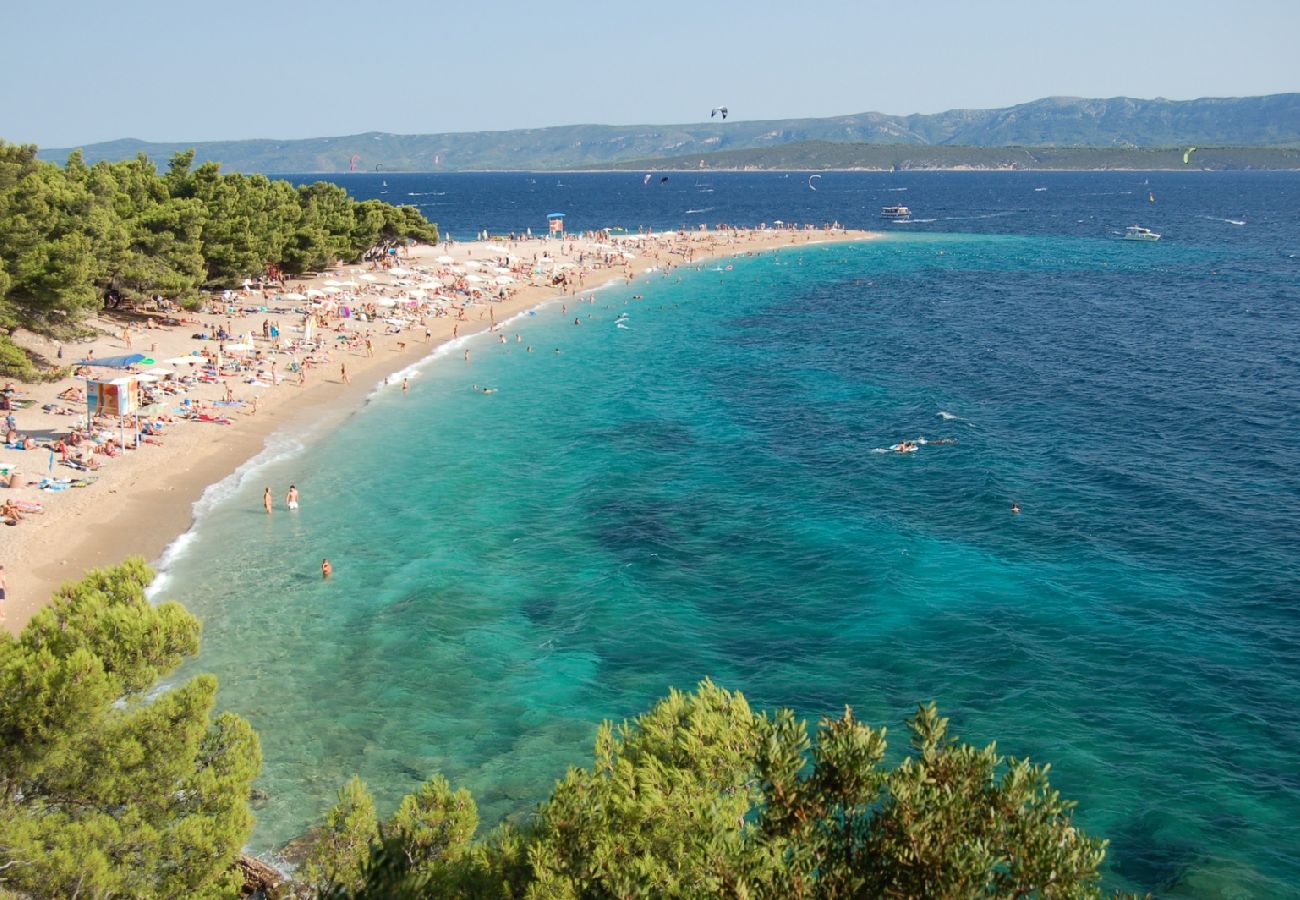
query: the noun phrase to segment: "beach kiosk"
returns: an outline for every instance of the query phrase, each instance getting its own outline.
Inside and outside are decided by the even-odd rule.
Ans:
[[[105,380],[86,378],[87,427],[90,427],[96,415],[114,416],[118,417],[122,446],[126,444],[124,418],[138,412],[142,379],[140,375],[134,375]]]
[[[562,235],[565,233],[564,222],[565,213],[552,213],[547,215],[549,233]]]

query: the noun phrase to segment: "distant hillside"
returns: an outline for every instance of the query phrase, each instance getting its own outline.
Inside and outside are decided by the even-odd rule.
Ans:
[[[985,169],[1048,170],[1148,170],[1171,169],[1208,170],[1300,170],[1300,148],[1200,147],[1183,163],[1185,148],[1019,147],[928,146],[838,143],[810,141],[765,148],[725,151],[697,156],[666,157],[611,164],[605,168],[624,170],[737,169],[776,170],[862,169],[866,170]]]
[[[194,147],[199,161],[216,160],[228,171],[301,173],[347,172],[355,156],[358,171],[455,171],[459,170],[596,168],[629,161],[770,148],[807,141],[853,144],[972,147],[1171,147],[1179,145],[1250,147],[1300,146],[1300,93],[1258,97],[1175,101],[1164,100],[1048,98],[1004,109],[951,111],[929,115],[892,116],[874,112],[841,117],[762,121],[709,121],[685,125],[627,126],[579,125],[526,130],[409,135],[378,133],[312,139],[150,143],[127,139],[82,147],[87,161],[130,158],[143,153],[162,166],[174,153]],[[62,163],[72,148],[42,150],[40,157]]]

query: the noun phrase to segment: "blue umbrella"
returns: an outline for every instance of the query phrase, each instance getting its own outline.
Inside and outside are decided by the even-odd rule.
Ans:
[[[144,354],[129,354],[125,355],[98,359],[84,359],[78,362],[77,365],[89,365],[110,368],[126,368],[141,362],[147,358]]]

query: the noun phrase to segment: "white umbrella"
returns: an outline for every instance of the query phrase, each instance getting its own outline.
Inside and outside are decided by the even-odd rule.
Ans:
[[[450,264],[455,262],[455,258],[451,256],[447,255],[436,257],[436,261],[443,264]]]
[[[507,275],[511,274],[511,270],[507,268],[498,266],[494,268],[495,273],[499,275]]]
[[[363,281],[373,282],[377,280],[377,276],[373,274],[369,273],[365,273],[358,276]]]
[[[187,364],[201,362],[205,359],[201,356],[192,355],[188,356],[184,356],[171,358],[161,361],[165,364],[174,365]]]
[[[475,260],[466,260],[463,264],[464,266],[477,269],[483,267],[481,263]]]
[[[478,275],[473,274],[465,275],[465,280],[468,282],[482,282],[486,280]]]
[[[295,292],[289,292],[279,295],[278,299],[293,301],[300,301],[306,299],[303,294]]]
[[[254,346],[250,344],[237,343],[235,344],[228,344],[224,345],[224,350],[228,352],[244,352],[253,350]]]
[[[317,289],[307,289],[305,293],[307,297],[319,297],[324,296],[324,291]]]
[[[513,284],[515,279],[506,275],[499,275],[494,279],[495,283],[502,285]]]
[[[407,275],[411,274],[411,270],[400,267],[395,267],[387,270],[387,272],[392,275]]]

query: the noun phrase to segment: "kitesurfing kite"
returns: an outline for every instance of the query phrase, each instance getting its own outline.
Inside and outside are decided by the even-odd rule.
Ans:
[[[726,106],[722,107],[712,108],[710,116],[712,118],[720,114],[722,119],[725,120],[728,114],[728,110]]]
[[[646,174],[643,181],[643,185],[648,185],[652,178],[652,174]]]
[[[809,188],[814,191],[818,190],[813,184],[813,179],[818,179],[822,177],[822,176],[818,174],[814,174],[809,176],[808,183]]]
[[[669,179],[669,177],[667,176],[663,176],[660,180],[659,184],[664,184],[668,183]]]
[[[1195,147],[1190,147],[1184,152],[1183,157],[1183,162],[1185,165],[1190,163],[1190,155],[1198,149]]]

